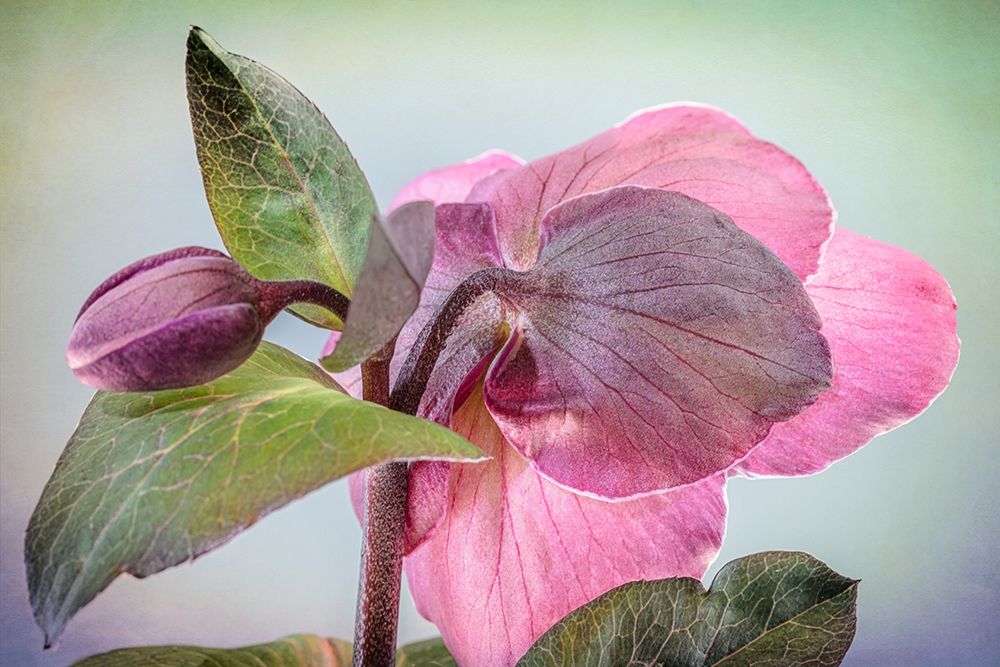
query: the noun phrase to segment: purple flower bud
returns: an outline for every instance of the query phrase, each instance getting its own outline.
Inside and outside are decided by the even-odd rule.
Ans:
[[[262,308],[262,284],[251,277],[239,264],[220,252],[200,247],[186,247],[149,257],[124,268],[101,284],[86,301],[71,332],[67,353],[68,364],[80,381],[96,388],[117,391],[145,391],[191,386],[207,382],[235,368],[248,358],[260,342],[265,326],[281,308]]]

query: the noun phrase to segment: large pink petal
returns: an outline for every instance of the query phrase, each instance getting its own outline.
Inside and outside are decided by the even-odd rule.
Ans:
[[[828,347],[819,332],[820,320],[797,277],[768,250],[714,209],[678,193],[651,188],[624,186],[568,200],[550,211],[540,226],[544,245],[537,263],[503,294],[518,314],[516,325],[522,340],[488,374],[485,386],[486,403],[507,439],[544,474],[567,487],[608,498],[629,497],[692,483],[729,468],[767,435],[773,423],[796,416],[829,386],[831,371]]]
[[[421,200],[431,201],[436,204],[464,202],[476,183],[501,170],[516,168],[523,165],[524,161],[514,155],[498,150],[491,150],[459,164],[427,172],[405,185],[389,207],[389,212],[405,203]]]
[[[822,247],[831,234],[833,213],[825,192],[798,160],[774,145],[754,138],[740,122],[716,108],[681,104],[645,111],[588,141],[510,172],[489,198],[496,212],[501,246],[507,266],[522,269],[530,265],[537,255],[539,223],[550,208],[573,196],[623,184],[643,185],[679,191],[721,210],[778,255],[802,280],[816,271]]]
[[[508,445],[483,407],[478,392],[456,413],[453,427],[495,458],[477,465],[454,464],[452,471],[448,510],[439,529],[405,561],[409,584],[419,611],[439,627],[445,642],[461,666],[487,667],[512,665],[540,635],[571,610],[614,587],[630,581],[681,576],[701,577],[721,546],[725,523],[724,474],[683,489],[626,502],[608,502],[581,496],[550,483],[534,471],[530,464]]]
[[[823,332],[830,343],[835,371],[832,389],[795,419],[775,426],[768,437],[734,469],[742,474],[791,476],[815,473],[857,450],[876,436],[906,422],[922,412],[948,384],[959,357],[959,341],[956,334],[956,305],[948,284],[927,262],[902,250],[838,228],[827,250],[820,271],[806,287],[823,320]]]

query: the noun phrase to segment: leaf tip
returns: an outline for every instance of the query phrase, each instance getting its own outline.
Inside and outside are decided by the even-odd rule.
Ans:
[[[61,610],[55,610],[45,602],[49,599],[49,595],[44,595],[39,590],[37,581],[29,575],[28,582],[29,596],[35,621],[43,635],[43,650],[48,650],[55,647],[63,631],[68,620],[62,616]]]
[[[49,650],[55,648],[64,628],[64,623],[49,624],[39,619],[38,623],[43,632],[43,650]]]
[[[331,373],[338,373],[346,371],[358,365],[361,362],[354,361],[353,358],[345,358],[346,355],[340,354],[339,356],[335,350],[330,354],[319,358],[320,365],[327,371]]]
[[[217,55],[225,53],[225,51],[217,41],[208,33],[197,25],[190,25],[187,46],[189,53],[201,50],[207,50]]]

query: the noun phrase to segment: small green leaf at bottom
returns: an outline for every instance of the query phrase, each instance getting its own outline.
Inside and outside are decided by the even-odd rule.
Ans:
[[[441,638],[435,638],[409,644],[399,649],[396,655],[396,667],[457,667],[457,664],[451,654],[445,646]]]
[[[71,667],[314,667],[346,667],[352,664],[352,645],[347,641],[323,638],[308,634],[296,634],[268,643],[232,649],[207,648],[192,646],[153,646],[120,649],[90,657],[76,663]],[[440,638],[408,644],[397,652],[396,667],[458,667]]]
[[[289,636],[269,643],[231,649],[206,648],[191,646],[155,646],[120,649],[90,657],[74,664],[73,667],[259,667],[263,665],[269,667],[348,667],[351,663],[352,648],[350,643],[341,640],[321,638],[315,635],[301,634]]]
[[[853,640],[856,626],[856,598],[858,581],[841,576],[810,555],[798,552],[763,552],[732,561],[722,568],[707,592],[696,579],[680,578],[625,584],[576,609],[543,635],[518,663],[518,667],[618,667],[626,665],[655,665],[664,667],[743,666],[791,667],[805,664],[839,665]]]

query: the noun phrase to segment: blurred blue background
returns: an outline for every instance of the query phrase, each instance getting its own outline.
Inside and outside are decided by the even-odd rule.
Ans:
[[[964,353],[952,386],[925,415],[814,478],[732,482],[729,536],[716,566],[742,554],[768,549],[808,550],[848,576],[861,578],[858,635],[845,665],[991,665],[1000,662],[1000,523],[997,494],[1000,317],[996,303],[1000,249],[1000,6],[997,2],[471,3],[53,3],[4,1],[0,9],[2,290],[2,466],[0,470],[0,663],[13,666],[63,665],[94,652],[143,643],[247,644],[302,631],[349,638],[352,628],[360,533],[340,481],[269,517],[219,551],[143,581],[120,579],[76,617],[56,650],[45,652],[27,601],[21,548],[27,518],[91,392],[76,382],[62,361],[64,345],[78,306],[103,277],[139,257],[189,243],[220,247],[204,198],[188,122],[183,70],[187,25],[200,24],[230,50],[251,56],[287,76],[326,112],[361,162],[383,206],[411,176],[497,146],[533,158],[584,140],[644,106],[684,99],[716,104],[739,116],[754,132],[797,155],[828,189],[845,226],[924,256],[950,280],[957,296]],[[325,335],[286,317],[268,337],[314,358]],[[405,600],[400,640],[409,641],[437,634]]]

